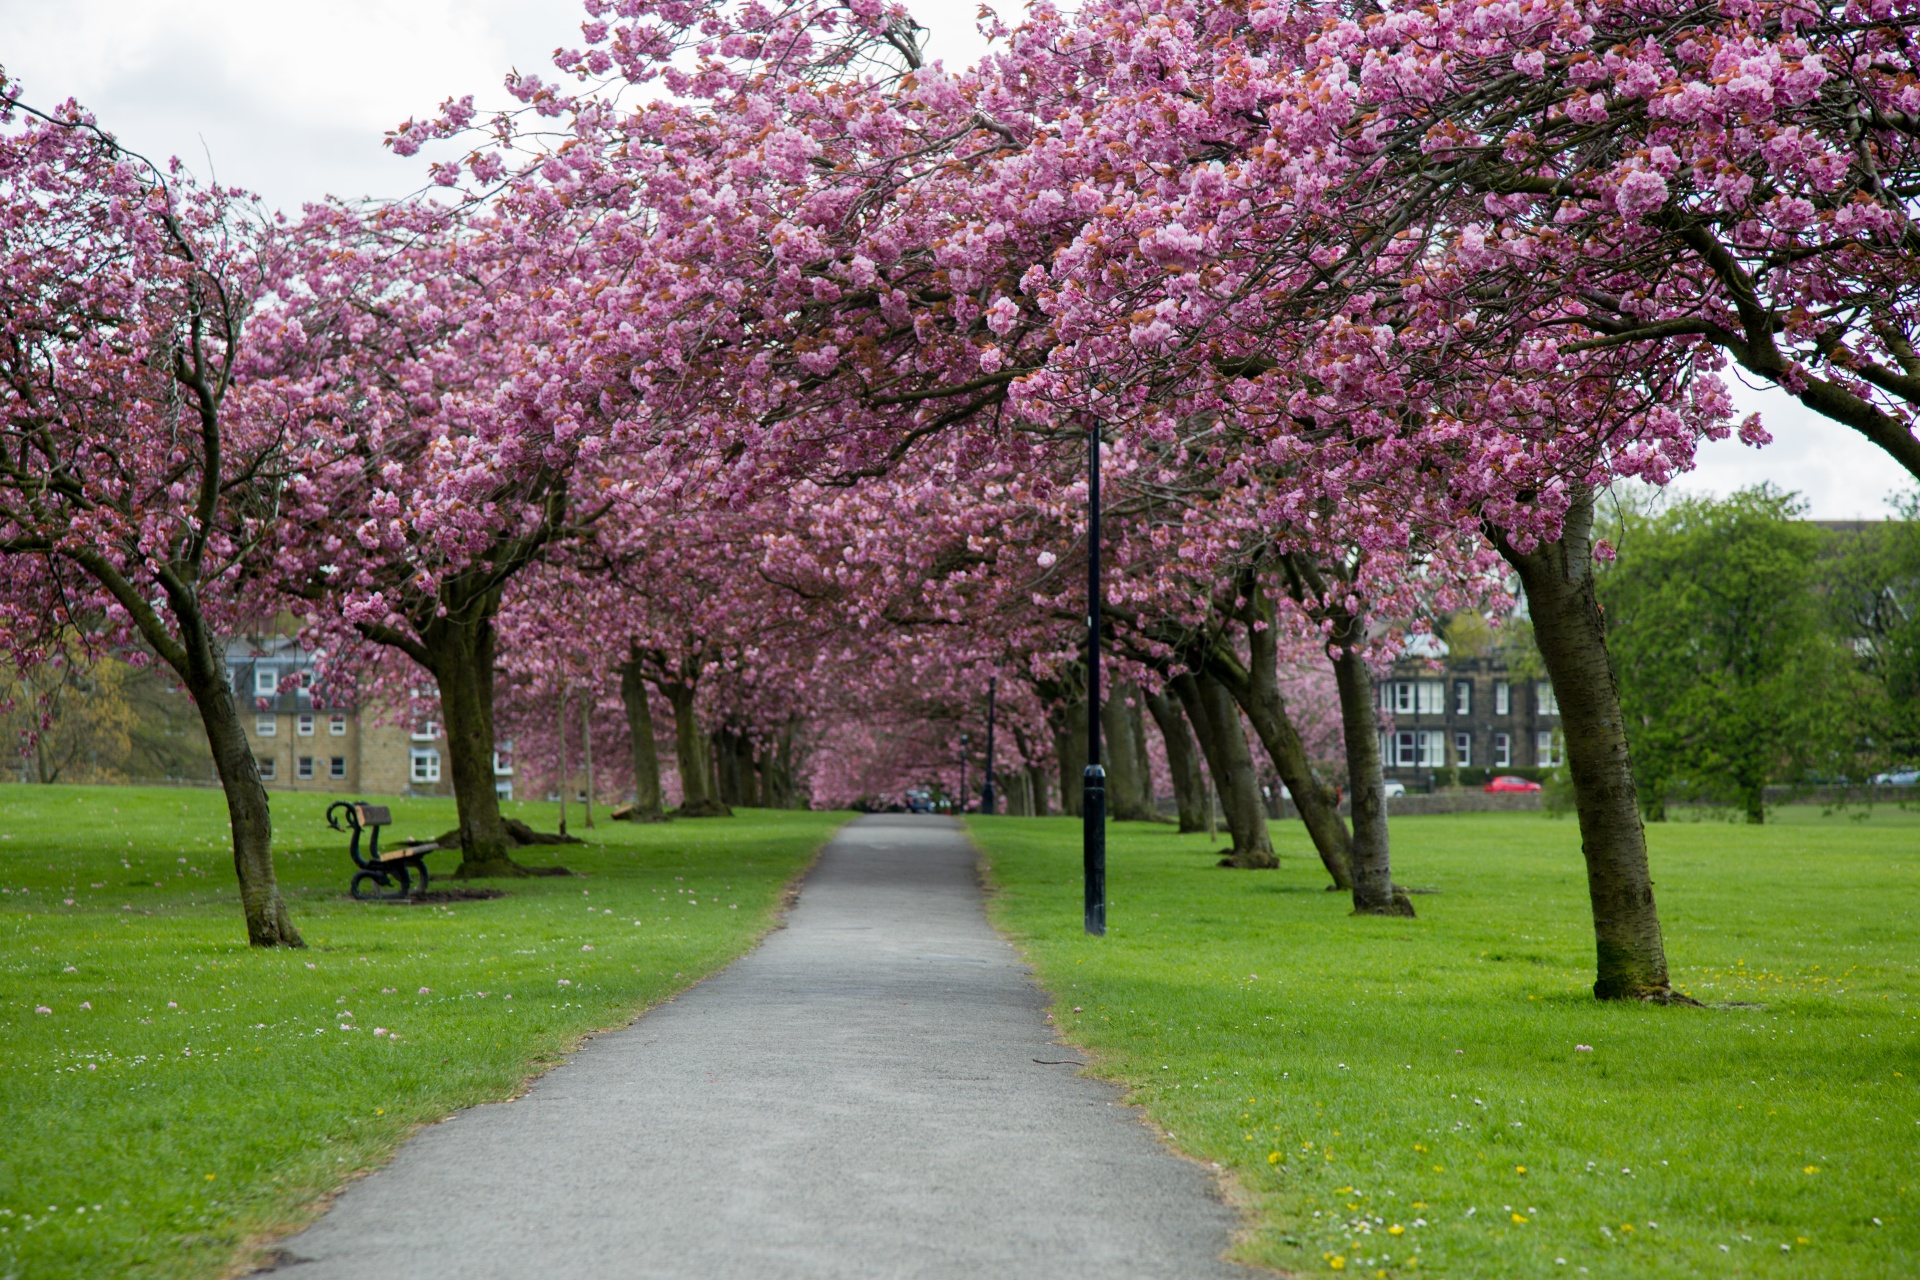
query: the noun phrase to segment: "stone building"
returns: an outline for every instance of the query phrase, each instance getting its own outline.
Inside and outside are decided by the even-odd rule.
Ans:
[[[1564,762],[1559,713],[1552,685],[1544,679],[1515,678],[1501,657],[1451,658],[1441,646],[1434,655],[1414,654],[1397,662],[1388,678],[1377,682],[1378,705],[1390,727],[1379,730],[1385,776],[1414,788],[1432,787],[1452,767],[1474,771],[1475,777],[1504,770],[1552,768]]]
[[[287,636],[234,638],[226,647],[227,668],[241,718],[263,781],[270,790],[329,792],[360,795],[445,796],[453,794],[444,759],[444,733],[434,721],[403,724],[383,706],[360,708],[331,698],[315,680],[315,656]],[[495,755],[496,786],[507,799],[512,795],[512,767],[506,751]]]

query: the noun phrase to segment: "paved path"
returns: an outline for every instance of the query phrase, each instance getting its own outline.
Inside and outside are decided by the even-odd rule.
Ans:
[[[949,1277],[1133,1280],[1243,1280],[1254,1273],[1219,1262],[1234,1222],[1198,1169],[1165,1151],[1102,1084],[1078,1077],[1073,1066],[1036,1064],[1076,1056],[1050,1040],[1041,1000],[1014,954],[986,925],[970,847],[943,818],[875,817],[854,822],[827,850],[785,928],[739,962],[619,1032],[600,1037],[515,1102],[477,1108],[418,1134],[387,1169],[352,1185],[321,1222],[285,1243],[294,1280],[671,1278],[675,1280],[848,1280]]]

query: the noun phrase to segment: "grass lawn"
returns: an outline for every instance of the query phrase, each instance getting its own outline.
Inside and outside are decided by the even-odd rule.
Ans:
[[[1397,1276],[1920,1276],[1920,909],[1920,813],[1880,808],[1865,822],[1802,807],[1763,827],[1682,821],[1650,828],[1654,872],[1675,985],[1716,1008],[1603,1007],[1591,999],[1592,936],[1575,822],[1519,813],[1394,819],[1396,880],[1437,891],[1415,898],[1419,920],[1351,918],[1346,898],[1329,893],[1298,824],[1274,825],[1285,858],[1276,873],[1217,870],[1205,838],[1134,823],[1110,828],[1110,934],[1093,940],[1081,932],[1078,820],[990,818],[970,822],[991,863],[994,917],[1034,962],[1064,1037],[1088,1050],[1099,1073],[1124,1084],[1182,1151],[1230,1170],[1250,1215],[1240,1257],[1294,1272]]]
[[[587,1032],[615,1026],[743,953],[772,922],[784,887],[847,814],[746,812],[735,818],[638,826],[602,820],[585,845],[521,851],[527,864],[562,862],[581,876],[496,882],[509,897],[444,905],[378,905],[349,901],[345,841],[321,822],[326,797],[274,796],[280,882],[308,949],[258,954],[245,947],[221,796],[216,791],[0,786],[0,1279],[221,1276],[253,1255],[255,1243],[306,1221],[317,1199],[388,1156],[413,1128],[464,1106],[507,1098]],[[452,801],[393,800],[396,835],[430,837],[454,825]],[[555,806],[519,803],[508,812],[551,831]],[[450,873],[458,855],[440,854],[428,866]]]

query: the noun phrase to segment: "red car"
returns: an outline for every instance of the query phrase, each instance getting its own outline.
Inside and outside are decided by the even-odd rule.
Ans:
[[[1515,776],[1505,775],[1493,777],[1482,789],[1487,793],[1520,793],[1537,792],[1543,790],[1539,783]]]

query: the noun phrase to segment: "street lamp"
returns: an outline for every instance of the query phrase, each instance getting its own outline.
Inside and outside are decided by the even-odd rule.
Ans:
[[[1088,538],[1088,605],[1087,660],[1088,760],[1083,777],[1083,862],[1085,930],[1088,935],[1104,936],[1106,924],[1105,861],[1105,773],[1100,761],[1100,646],[1102,610],[1100,504],[1100,427],[1096,419],[1089,429]]]
[[[987,725],[985,779],[983,787],[981,813],[994,814],[997,810],[995,787],[995,699],[997,687],[997,677],[990,677],[987,710]]]

